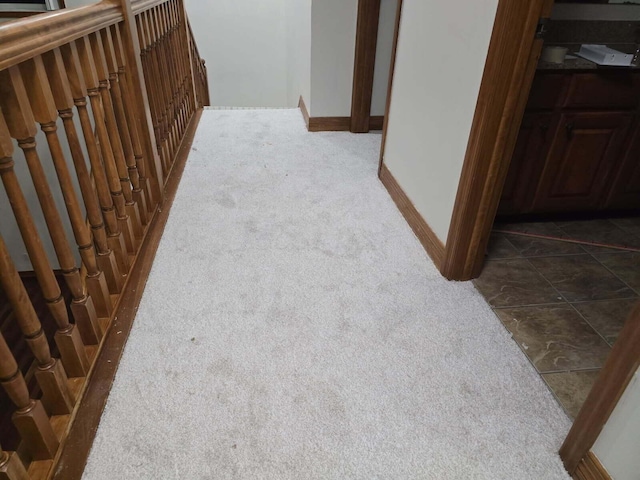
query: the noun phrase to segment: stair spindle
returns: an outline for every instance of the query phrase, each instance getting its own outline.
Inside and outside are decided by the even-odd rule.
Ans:
[[[54,457],[60,443],[53,430],[41,401],[30,399],[26,382],[2,334],[0,334],[0,383],[8,396],[17,408],[12,417],[13,422],[17,429],[26,447],[34,460],[48,460]]]
[[[0,447],[0,480],[31,480],[25,468],[16,452],[6,452]]]
[[[106,232],[95,191],[92,183],[73,118],[73,101],[63,61],[59,48],[46,53],[42,58],[53,96],[53,100],[64,127],[76,173],[93,235],[89,231],[84,222],[77,228],[76,238],[80,248],[80,253],[84,264],[87,269],[87,286],[99,316],[108,318],[113,310],[105,275],[100,269],[92,239],[100,239],[95,242],[105,248],[107,244]],[[84,332],[80,329],[85,343],[97,344],[102,335],[101,331]],[[115,274],[111,270],[110,275]]]
[[[48,307],[58,327],[55,337],[67,375],[74,377],[85,376],[88,371],[89,363],[80,334],[74,325],[69,322],[66,306],[56,279],[14,170],[13,149],[11,142],[3,141],[0,153],[0,174],[20,231]],[[41,204],[54,241],[54,246],[60,252],[61,264],[71,289],[77,293],[82,287],[77,269],[49,188],[36,149],[35,136],[37,132],[34,119],[19,71],[16,66],[0,73],[0,107],[3,113],[0,117],[0,137],[5,139],[12,137],[16,139],[25,156]],[[74,313],[90,315],[94,304],[81,298]]]
[[[95,241],[98,251],[98,262],[107,279],[110,292],[115,294],[121,292],[124,283],[122,275],[127,273],[129,261],[123,234],[121,233],[118,219],[104,166],[101,158],[87,106],[87,97],[88,93],[76,44],[72,42],[60,48],[74,103],[77,109],[91,166],[100,207],[106,228],[106,243],[103,234],[94,235]],[[127,270],[120,270],[121,265]],[[117,179],[115,183],[119,186]]]
[[[135,240],[133,232],[132,221],[128,213],[126,202],[112,146],[110,133],[107,129],[105,107],[101,90],[102,86],[98,76],[91,46],[88,39],[84,37],[75,42],[79,56],[83,74],[95,121],[95,128],[97,133],[112,200],[114,204],[119,225],[127,251],[131,253],[134,248]],[[118,256],[120,271],[124,273],[129,272],[129,259]],[[108,80],[104,87],[108,89]]]
[[[110,29],[102,29],[99,38],[102,42],[111,87],[110,91],[117,125],[122,143],[124,156],[131,185],[133,198],[137,205],[142,225],[147,225],[147,212],[146,199],[140,187],[140,176],[134,151],[132,136],[135,129],[135,122],[131,123],[126,113],[127,107],[125,100],[126,81],[120,75],[118,63],[116,59],[114,44]],[[142,238],[142,228],[136,234]]]
[[[33,116],[45,134],[53,165],[55,169],[74,235],[81,257],[86,266],[95,274],[97,270],[97,265],[91,235],[79,203],[59,137],[57,124],[58,114],[42,58],[39,56],[20,64],[20,69]],[[40,162],[33,160],[29,165],[34,183],[42,183],[36,190],[64,277],[73,297],[71,310],[84,342],[91,344],[97,344],[102,334],[93,299],[84,287],[79,269],[64,231],[60,216],[53,200],[53,195],[47,183],[45,174]],[[107,295],[99,301],[104,304],[109,301],[108,292],[99,290],[99,295]],[[13,92],[21,90],[14,86]]]
[[[133,199],[132,187],[123,147],[123,139],[120,135],[117,123],[112,95],[119,90],[115,84],[118,76],[112,77],[114,84],[112,85],[106,61],[106,56],[99,33],[97,32],[88,36],[99,82],[99,89],[104,109],[106,127],[109,133],[113,153],[127,212],[130,218],[133,231],[132,243],[127,245],[130,254],[136,254],[138,243],[138,239],[142,237],[142,228],[138,206]]]
[[[48,342],[35,311],[20,277],[11,259],[3,239],[0,235],[0,284],[8,299],[18,324],[37,362],[38,367],[35,372],[36,379],[43,393],[42,401],[47,411],[51,414],[59,415],[71,413],[75,401],[68,387],[67,377],[61,364],[51,354]]]
[[[135,114],[135,107],[131,91],[130,81],[123,42],[122,43],[121,30],[124,24],[119,24],[111,26],[111,34],[113,41],[113,46],[118,68],[118,73],[122,90],[128,124],[130,128],[132,145],[134,152],[135,165],[137,166],[139,177],[139,182],[138,189],[134,188],[134,197],[141,197],[147,207],[144,216],[141,211],[141,218],[144,224],[148,224],[150,217],[149,213],[153,212],[153,201],[149,184],[148,175],[147,159],[143,155],[142,143],[140,137],[140,126]]]

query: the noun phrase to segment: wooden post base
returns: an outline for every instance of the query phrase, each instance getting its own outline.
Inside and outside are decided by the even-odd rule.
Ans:
[[[54,338],[60,352],[61,359],[67,376],[73,378],[86,376],[90,368],[90,364],[79,332],[75,325],[71,325],[66,331],[57,331]]]
[[[118,218],[118,222],[124,241],[126,249],[125,251],[130,254],[135,254],[136,248],[136,244],[135,237],[133,231],[132,222],[130,216],[126,215],[128,216],[122,218]],[[124,270],[120,264],[121,270],[122,271],[128,272],[128,266]]]
[[[141,221],[141,225],[145,226],[149,223],[149,219],[148,212],[146,204],[146,199],[143,189],[132,191],[134,200],[138,206],[139,216]]]
[[[104,275],[110,294],[117,294],[121,292],[124,285],[124,279],[118,265],[114,252],[111,250],[106,254],[98,254],[97,258],[99,267]]]
[[[134,202],[134,203],[126,205],[127,212],[129,216],[133,230],[136,250],[139,242],[143,235],[143,231],[138,204]],[[134,254],[135,252],[129,252]]]
[[[102,331],[100,327],[96,310],[94,306],[92,297],[86,296],[83,301],[73,301],[70,306],[71,311],[84,345],[97,345],[102,337]]]
[[[0,480],[31,480],[25,468],[17,454],[14,452],[5,452],[3,457],[0,460]]]
[[[59,442],[53,430],[46,412],[42,404],[39,400],[32,400],[30,404],[27,408],[18,410],[13,414],[12,418],[24,444],[32,456],[33,460],[46,460],[53,459],[59,446]]]
[[[43,369],[37,367],[35,374],[38,384],[43,391],[42,402],[47,412],[51,415],[63,415],[71,413],[75,404],[75,400],[71,392],[68,387],[68,378],[61,363],[55,359],[52,365]]]
[[[128,273],[130,264],[126,245],[123,234],[119,233],[118,235],[108,236],[108,240],[109,248],[113,251],[119,270],[122,275],[126,275]],[[119,225],[126,223],[126,219],[121,220],[123,221],[118,221]]]
[[[113,306],[111,301],[110,292],[105,275],[102,271],[93,276],[88,275],[86,279],[87,290],[92,300],[98,317],[103,318],[109,318],[113,310]]]

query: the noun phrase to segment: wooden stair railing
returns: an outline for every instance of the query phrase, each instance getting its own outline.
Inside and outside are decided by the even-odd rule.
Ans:
[[[70,475],[65,441],[81,428],[84,396],[90,390],[105,342],[115,334],[111,328],[123,308],[120,299],[131,294],[129,279],[140,278],[138,256],[149,235],[157,245],[161,229],[165,186],[178,184],[173,171],[178,157],[183,165],[187,145],[192,139],[201,109],[209,103],[206,67],[199,55],[182,0],[105,0],[95,5],[53,12],[9,22],[0,26],[0,179],[42,294],[57,329],[50,345],[42,320],[38,316],[4,239],[0,235],[0,289],[13,312],[12,318],[29,348],[18,346],[0,334],[0,396],[15,405],[12,412],[0,412],[0,416],[10,414],[20,438],[4,439],[0,430],[0,479],[78,479],[87,457],[77,459]],[[39,389],[29,390],[24,374],[26,354]],[[67,305],[58,281],[55,268],[59,268],[72,301]],[[15,163],[24,164],[29,172],[29,181],[14,170]],[[50,259],[45,244],[54,246],[55,255]],[[0,231],[9,225],[0,217]]]

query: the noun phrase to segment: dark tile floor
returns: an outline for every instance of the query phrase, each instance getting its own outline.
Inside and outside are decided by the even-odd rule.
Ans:
[[[493,232],[485,268],[475,284],[569,415],[574,419],[591,388],[633,306],[640,301],[640,252],[502,233]],[[496,224],[496,230],[546,236],[640,249],[640,217],[622,219],[528,223]]]

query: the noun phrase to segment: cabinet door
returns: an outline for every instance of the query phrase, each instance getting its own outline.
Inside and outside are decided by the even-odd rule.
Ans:
[[[534,200],[534,211],[539,212],[572,211],[595,210],[604,207],[605,191],[621,153],[632,121],[632,114],[613,112],[587,112],[562,115],[555,134],[554,139]]]
[[[552,123],[553,118],[552,114],[526,114],[523,119],[514,151],[505,182],[498,211],[498,215],[510,215],[525,213],[532,193],[535,191],[549,146],[549,141],[554,130]]]
[[[640,125],[636,125],[635,130],[634,137],[629,147],[625,153],[624,161],[615,178],[606,208],[615,209],[633,209],[640,208]]]

